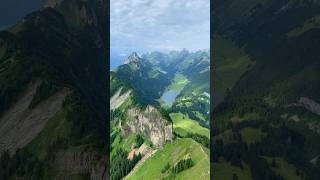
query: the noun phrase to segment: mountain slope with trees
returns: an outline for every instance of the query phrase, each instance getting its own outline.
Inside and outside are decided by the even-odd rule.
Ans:
[[[44,9],[30,13],[22,21],[6,30],[0,32],[0,133],[8,135],[1,138],[0,179],[14,179],[18,178],[31,179],[53,179],[57,178],[78,179],[102,179],[106,177],[107,158],[105,154],[107,145],[106,121],[107,111],[106,82],[105,78],[107,66],[108,43],[107,34],[107,2],[102,0],[64,0]],[[14,144],[17,137],[24,141]]]
[[[320,150],[318,145],[320,117],[316,110],[319,104],[319,67],[319,29],[317,25],[320,5],[317,1],[284,0],[280,1],[267,0],[262,2],[244,1],[216,1],[214,8],[213,20],[213,42],[215,48],[223,48],[227,52],[234,52],[233,48],[229,46],[222,47],[217,39],[222,38],[232,42],[238,48],[242,49],[251,62],[236,80],[228,89],[221,87],[222,84],[231,84],[232,79],[228,73],[233,73],[234,68],[224,69],[224,76],[217,71],[213,71],[219,77],[213,85],[215,91],[221,90],[224,95],[220,103],[214,108],[212,123],[212,137],[213,149],[211,153],[213,157],[211,162],[213,170],[213,178],[220,176],[221,170],[220,166],[226,165],[225,160],[229,163],[230,174],[234,174],[239,177],[243,174],[249,174],[250,179],[318,179],[319,166],[318,157]],[[223,60],[228,59],[236,64],[242,60],[234,57],[232,55],[214,59],[217,70],[223,65]],[[280,164],[291,170],[284,173],[281,170]],[[243,169],[239,171],[232,171],[237,168]]]

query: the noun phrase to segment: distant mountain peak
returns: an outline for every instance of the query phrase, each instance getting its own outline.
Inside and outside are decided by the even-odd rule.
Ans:
[[[124,62],[124,64],[128,64],[132,62],[139,62],[141,60],[141,56],[140,58],[139,55],[135,52],[134,52],[129,56],[128,57]]]

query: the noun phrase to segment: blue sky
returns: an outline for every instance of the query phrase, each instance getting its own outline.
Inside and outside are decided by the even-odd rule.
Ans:
[[[201,49],[209,49],[210,41],[210,0],[111,0],[110,22],[111,50],[111,65],[118,64],[119,59],[124,58],[132,51],[136,51],[139,53],[154,51],[161,51],[180,50],[184,48],[194,51]]]

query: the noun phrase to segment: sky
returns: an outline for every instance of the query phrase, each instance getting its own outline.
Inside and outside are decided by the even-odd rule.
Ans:
[[[210,45],[210,0],[111,0],[110,2],[111,8],[110,14],[111,62],[111,66],[115,66],[121,64],[120,61],[130,54],[128,53],[135,51],[139,53],[142,53],[154,51],[160,51],[167,52],[173,50],[180,50],[185,48],[191,51],[194,51],[202,49],[209,49]]]
[[[47,0],[0,0],[0,29],[1,29],[14,24],[18,21],[22,20],[25,16],[33,11],[40,9],[44,5]]]

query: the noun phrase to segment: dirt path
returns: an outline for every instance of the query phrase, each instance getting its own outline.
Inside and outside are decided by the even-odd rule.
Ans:
[[[153,151],[145,155],[135,166],[131,171],[124,179],[125,180],[131,176],[144,162],[154,154],[158,151],[157,150],[153,150]]]

